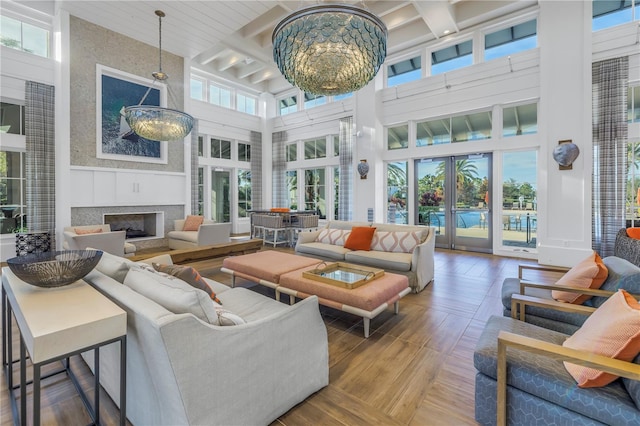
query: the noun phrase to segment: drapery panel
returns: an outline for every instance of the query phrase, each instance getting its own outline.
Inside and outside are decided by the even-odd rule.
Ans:
[[[27,226],[29,232],[44,231],[51,233],[51,246],[55,248],[55,87],[32,81],[27,81],[25,85],[25,125],[26,147],[26,168],[25,173],[26,181]]]
[[[592,218],[593,247],[602,257],[613,255],[616,234],[625,224],[625,211],[627,164],[627,96],[629,65],[627,56],[597,62],[592,65],[592,129],[594,158]]]
[[[352,213],[353,209],[352,205],[353,195],[353,131],[352,127],[353,119],[351,116],[340,119],[339,128],[339,181],[338,220],[343,220],[348,221],[352,220]]]
[[[194,119],[194,124],[191,133],[191,179],[191,214],[195,215],[199,214],[199,193],[198,169],[199,167],[198,155],[199,123],[198,119]]]
[[[251,170],[251,210],[262,210],[262,134],[259,132],[251,131],[250,136],[251,156],[250,160]]]
[[[288,191],[286,179],[285,160],[285,144],[287,135],[285,131],[272,133],[272,155],[273,161],[272,165],[273,169],[273,207],[289,207],[288,196]]]

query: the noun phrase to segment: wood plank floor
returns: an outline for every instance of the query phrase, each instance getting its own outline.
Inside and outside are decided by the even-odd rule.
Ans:
[[[371,321],[371,337],[364,339],[362,319],[327,308],[321,308],[328,332],[330,359],[330,384],[273,422],[274,426],[309,425],[474,425],[474,369],[472,359],[474,347],[488,317],[493,314],[501,315],[500,288],[504,277],[517,277],[517,264],[531,261],[456,251],[436,250],[435,259],[436,267],[435,282],[418,294],[410,294],[400,301],[400,315],[394,315],[391,308]],[[43,381],[43,399],[42,425],[83,425],[91,422],[70,381],[61,375]],[[220,272],[221,258],[192,263],[205,276],[229,285],[230,277]],[[13,422],[6,389],[6,377],[2,374],[0,396],[0,426],[9,425]],[[101,400],[101,413],[104,425],[117,424],[119,411],[105,395]],[[83,361],[75,360],[74,365],[87,389],[91,388],[92,376]],[[260,286],[252,288],[261,292],[269,291]],[[239,285],[252,286],[247,281]]]

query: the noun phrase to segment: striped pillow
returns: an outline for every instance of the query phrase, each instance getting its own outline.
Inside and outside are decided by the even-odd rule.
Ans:
[[[323,229],[320,233],[316,239],[316,242],[319,242],[333,245],[344,246],[346,240],[351,232],[351,230],[333,229]]]
[[[403,231],[377,231],[374,235],[371,244],[371,250],[388,252],[407,253],[413,253],[416,246],[420,244],[422,231],[413,231],[409,232]]]

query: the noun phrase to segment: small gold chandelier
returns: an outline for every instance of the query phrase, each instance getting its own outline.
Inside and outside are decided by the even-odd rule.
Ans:
[[[337,4],[319,4],[300,9],[286,17],[275,27],[272,37],[274,59],[280,71],[290,83],[308,93],[319,95],[334,95],[352,92],[362,88],[375,77],[386,56],[387,28],[379,18],[370,12],[356,6]]]
[[[124,108],[124,117],[132,131],[141,137],[155,141],[174,141],[183,139],[192,131],[194,120],[192,116],[181,111],[157,106],[142,105],[151,90],[150,86],[147,91],[140,101],[138,105]],[[159,9],[154,12],[159,18],[159,71],[152,73],[154,82],[168,80],[168,75],[162,71],[162,18],[165,17],[165,13]]]

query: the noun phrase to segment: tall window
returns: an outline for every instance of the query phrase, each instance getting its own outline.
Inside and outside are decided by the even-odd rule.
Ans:
[[[198,189],[197,212],[198,215],[204,215],[204,168],[199,166],[198,171],[198,186],[197,191]]]
[[[307,109],[326,104],[327,100],[325,96],[321,95],[316,95],[309,93],[305,93],[304,96],[304,108]]]
[[[229,89],[213,84],[209,84],[209,102],[215,105],[221,106],[227,108],[231,108],[231,92]]]
[[[389,150],[399,149],[403,149],[408,148],[408,124],[398,126],[394,127],[389,127],[387,130],[387,146]]]
[[[534,18],[534,20],[516,25],[485,35],[485,51],[484,56],[485,60],[489,60],[513,54],[518,52],[535,48],[537,44],[537,22]]]
[[[27,225],[26,218],[26,188],[25,165],[25,156],[22,152],[0,151],[0,233],[5,234],[17,232],[23,229]]]
[[[332,134],[331,139],[333,143],[333,153],[334,157],[339,157],[339,152],[340,148],[339,137],[338,135],[333,135]]]
[[[435,51],[431,52],[431,75],[435,75],[457,69],[472,65],[473,61],[472,52],[472,41],[470,40]]]
[[[297,170],[287,170],[286,173],[286,179],[287,191],[289,202],[289,206],[291,210],[298,210],[298,199]]]
[[[256,115],[257,113],[257,98],[239,93],[236,96],[236,109],[241,112],[249,114]]]
[[[518,152],[504,152],[503,157],[503,187],[502,242],[503,246],[532,248],[536,248],[537,227],[537,151],[520,151]]]
[[[334,200],[334,209],[332,215],[332,220],[338,220],[339,202],[339,193],[340,171],[339,167],[333,167],[334,174],[333,172]]]
[[[248,162],[251,161],[251,144],[241,143],[239,141],[238,146],[238,161]]]
[[[387,87],[392,87],[411,81],[419,80],[422,76],[421,67],[421,56],[418,56],[387,66]]]
[[[286,145],[285,157],[285,161],[288,162],[292,162],[297,161],[297,143],[294,143]]]
[[[2,102],[0,105],[0,133],[6,133],[11,134],[24,135],[24,106]]]
[[[640,140],[627,143],[627,175],[625,192],[626,204],[626,217],[627,227],[636,227],[640,226]]]
[[[204,136],[199,135],[198,138],[198,148],[197,146],[198,151],[198,155],[199,157],[203,157],[204,155]]]
[[[210,145],[211,158],[227,159],[231,159],[231,142],[227,140],[223,140],[214,138],[211,138],[210,142],[211,146]]]
[[[503,137],[513,136],[531,134],[537,133],[537,103],[506,108],[503,109]]]
[[[278,101],[278,108],[280,115],[284,115],[292,113],[297,111],[297,96],[293,95],[295,96],[290,96],[285,98]]]
[[[627,97],[628,123],[636,122],[640,122],[640,86],[633,87],[629,87]]]
[[[326,219],[326,195],[325,172],[325,168],[320,168],[316,169],[308,169],[304,170],[305,181],[304,194],[305,210],[310,211],[314,211],[319,215],[321,219]]]
[[[388,196],[387,215],[387,222],[391,223],[408,224],[408,208],[407,201],[408,197],[407,174],[407,161],[387,163],[387,192]]]
[[[248,211],[251,210],[251,174],[250,170],[238,170],[238,217],[249,217]]]
[[[327,153],[326,150],[326,138],[321,138],[319,139],[309,140],[304,142],[305,160],[321,158],[325,158]]]
[[[50,36],[48,30],[2,15],[0,18],[0,45],[10,48],[33,54],[46,58],[50,57]]]

